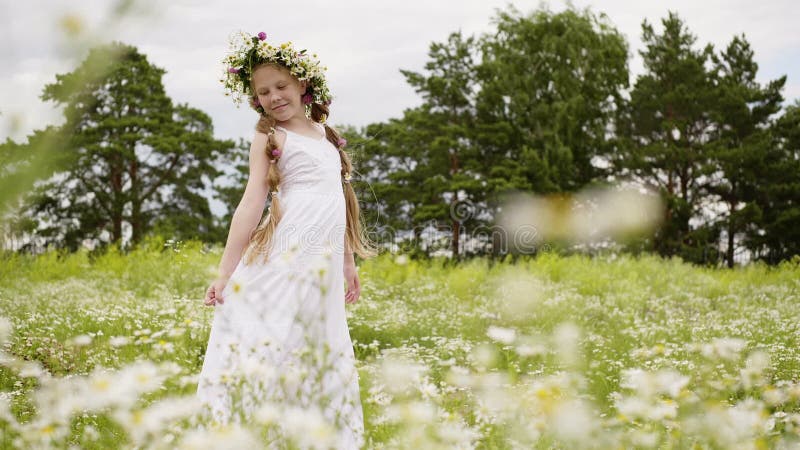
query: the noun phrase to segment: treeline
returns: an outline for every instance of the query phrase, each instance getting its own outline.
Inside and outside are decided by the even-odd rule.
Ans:
[[[734,36],[723,50],[701,45],[676,13],[670,13],[658,28],[645,21],[642,26],[644,72],[629,85],[628,46],[623,36],[604,19],[587,11],[569,9],[557,14],[543,9],[524,15],[512,8],[497,13],[495,32],[477,37],[454,33],[444,42],[431,44],[424,73],[401,71],[423,99],[422,106],[406,110],[400,118],[369,125],[351,136],[359,149],[358,167],[369,186],[361,185],[368,222],[383,224],[380,233],[413,230],[416,244],[427,228],[442,230],[451,254],[490,253],[492,243],[465,246],[463,240],[472,236],[470,232],[491,226],[503,194],[512,189],[545,194],[570,194],[590,186],[629,182],[660,192],[666,206],[662,226],[653,237],[629,245],[629,249],[652,251],[699,263],[733,265],[739,252],[774,264],[800,252],[800,102],[782,109],[785,76],[760,85],[754,53],[744,35]],[[471,209],[465,214],[458,211],[465,203]]]
[[[342,127],[358,171],[353,182],[361,198],[367,228],[377,242],[395,244],[410,253],[427,256],[443,249],[456,258],[499,253],[491,239],[475,239],[476,231],[493,227],[505,193],[517,191],[566,196],[591,186],[633,183],[659,192],[667,208],[656,235],[627,244],[627,251],[651,251],[699,263],[733,265],[740,253],[774,264],[800,253],[800,102],[783,107],[785,76],[761,85],[752,49],[744,35],[734,36],[724,49],[702,46],[678,16],[671,12],[658,27],[642,23],[644,72],[631,82],[628,43],[605,17],[586,10],[569,9],[556,13],[542,8],[525,15],[511,6],[496,13],[493,32],[475,37],[453,32],[445,42],[431,43],[424,72],[400,71],[422,99],[422,105],[404,111],[401,117],[363,127]],[[138,243],[147,233],[224,243],[231,214],[244,189],[249,143],[216,140],[209,116],[187,105],[174,105],[164,92],[159,70],[133,47],[116,43],[92,51],[80,68],[45,87],[43,98],[65,106],[65,124],[35,132],[24,145],[9,141],[0,146],[6,185],[21,186],[8,178],[42,142],[58,142],[45,178],[23,197],[4,195],[7,234],[35,236],[20,247],[29,250],[49,245],[75,250],[85,243]],[[213,217],[209,210],[212,197],[229,207],[226,217]],[[432,233],[440,243],[425,239]]]

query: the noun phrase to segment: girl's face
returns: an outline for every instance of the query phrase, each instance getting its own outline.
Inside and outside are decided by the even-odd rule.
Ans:
[[[306,81],[300,82],[285,69],[269,65],[257,67],[252,76],[253,88],[266,114],[272,116],[280,123],[298,115],[304,117],[305,113],[301,98],[306,89]]]

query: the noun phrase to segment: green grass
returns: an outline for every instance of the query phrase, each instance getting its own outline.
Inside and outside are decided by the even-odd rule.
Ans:
[[[388,253],[358,264],[363,293],[357,305],[348,306],[348,320],[359,364],[368,446],[404,447],[412,442],[451,446],[443,432],[450,420],[476,432],[476,438],[466,441],[480,448],[511,448],[510,439],[528,441],[539,447],[578,445],[558,429],[557,406],[571,399],[588,406],[602,428],[591,435],[595,446],[635,443],[649,429],[661,445],[724,446],[726,440],[712,433],[671,426],[694,417],[719,403],[734,408],[736,399],[752,398],[763,402],[764,421],[779,419],[776,432],[747,435],[754,443],[796,439],[798,429],[779,413],[797,414],[797,400],[789,395],[800,374],[798,293],[800,289],[800,265],[790,262],[774,268],[758,264],[732,270],[701,268],[676,260],[626,256],[595,258],[547,254],[510,263],[475,259],[456,266],[441,260],[401,260]],[[47,372],[58,377],[86,374],[99,367],[120,368],[137,360],[176,363],[181,371],[141,404],[169,396],[194,394],[195,385],[179,378],[199,374],[213,310],[202,305],[202,297],[220,259],[220,249],[207,249],[198,241],[169,246],[156,239],[130,254],[49,253],[39,256],[6,255],[0,261],[4,289],[0,293],[0,315],[10,319],[13,331],[5,350],[19,359],[39,361]],[[620,383],[625,369],[640,368],[652,372],[665,368],[691,377],[681,398],[672,399],[680,404],[677,418],[615,422],[617,396],[637,394]],[[71,435],[53,445],[69,442],[88,448],[126,446],[124,428],[102,415],[81,418],[71,425]],[[424,381],[436,386],[436,393],[426,396],[421,389],[387,396],[381,368],[392,355],[401,355],[426,367]],[[14,369],[0,367],[0,391],[6,392],[15,418],[23,423],[35,415],[30,399],[39,386],[35,378],[20,377]],[[421,426],[411,419],[391,420],[392,408],[418,402],[450,413],[451,419],[440,418],[416,438],[408,431]],[[477,407],[482,394],[513,393],[527,416],[511,419],[496,410],[494,421]],[[450,378],[455,365],[477,378],[495,373],[508,377],[512,391],[475,387],[465,389]],[[770,358],[761,383],[747,390],[735,383],[753,350],[763,350]],[[746,346],[735,359],[715,359],[699,350],[717,338],[745,340]],[[553,383],[565,372],[583,380],[575,387],[564,380],[559,388],[531,390],[536,383]],[[515,331],[514,343],[505,344],[487,337],[489,326]],[[521,436],[516,419],[531,426],[541,422],[539,437]],[[765,391],[783,388],[789,397],[778,403],[767,401]],[[575,325],[577,354],[569,354],[570,336],[565,324]],[[99,430],[96,439],[85,438],[87,423]],[[89,335],[89,345],[76,345],[71,338]],[[9,438],[1,438],[2,449],[16,446]],[[539,350],[526,353],[521,344],[531,344]],[[530,401],[525,392],[537,392]],[[7,424],[9,436],[16,434]]]

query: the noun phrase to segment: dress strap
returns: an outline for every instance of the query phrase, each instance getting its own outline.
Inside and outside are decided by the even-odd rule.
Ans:
[[[289,134],[296,134],[302,137],[320,141],[327,140],[327,132],[324,125],[317,122],[311,121],[323,134],[322,138],[312,138],[295,132],[279,125],[275,125],[274,128],[279,129]]]

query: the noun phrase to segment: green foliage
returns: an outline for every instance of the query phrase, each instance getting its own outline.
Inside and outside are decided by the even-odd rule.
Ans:
[[[786,76],[771,81],[762,87],[756,80],[758,66],[754,60],[754,53],[744,36],[736,36],[719,56],[714,56],[715,105],[714,116],[718,129],[711,154],[711,166],[723,176],[706,183],[705,188],[711,198],[717,199],[726,205],[727,211],[716,222],[726,231],[727,247],[725,257],[728,267],[734,267],[734,251],[738,246],[734,239],[758,236],[762,213],[756,202],[756,193],[760,187],[772,184],[767,166],[770,160],[781,157],[775,153],[782,151],[771,138],[773,116],[780,111],[783,98],[781,93],[786,81]]]
[[[57,127],[50,126],[42,130],[38,130],[29,136],[27,144],[23,145],[8,139],[0,145],[0,214],[5,214],[14,211],[21,196],[33,187],[35,181],[50,176],[57,168],[64,155],[60,150],[60,144],[64,138],[62,130]],[[27,228],[23,218],[17,221],[17,227]]]
[[[664,256],[679,255],[688,256],[684,248],[703,248],[716,242],[713,235],[709,241],[701,234],[693,233],[688,221],[700,213],[700,206],[703,199],[699,180],[711,170],[706,166],[711,150],[707,142],[714,125],[709,119],[716,97],[713,92],[713,83],[705,67],[710,60],[713,50],[710,46],[699,50],[695,48],[696,39],[676,14],[672,13],[662,21],[664,31],[659,35],[646,20],[642,26],[645,50],[641,51],[646,72],[638,77],[631,94],[628,113],[618,128],[629,141],[615,157],[619,173],[661,193],[668,205],[664,225],[655,238],[653,248]]]
[[[615,143],[607,133],[615,114],[623,102],[622,92],[628,86],[627,45],[624,38],[602,15],[598,17],[588,9],[581,11],[571,8],[558,13],[540,9],[524,15],[512,7],[507,11],[499,11],[493,21],[496,31],[483,37],[481,44],[482,61],[477,70],[481,90],[476,99],[478,133],[475,138],[481,149],[482,162],[488,167],[504,167],[516,176],[510,177],[501,171],[495,178],[506,179],[520,177],[526,181],[516,187],[542,193],[575,191],[605,173],[594,164],[593,158],[606,158]],[[488,184],[504,190],[508,187],[502,180]],[[517,167],[508,167],[508,162],[514,162]]]
[[[428,226],[448,236],[449,244],[442,248],[457,258],[470,253],[487,254],[489,241],[467,246],[458,239],[483,227],[491,227],[503,193],[518,189],[540,193],[578,189],[603,172],[591,164],[592,159],[608,153],[612,144],[605,132],[621,99],[621,89],[627,86],[626,44],[622,36],[605,21],[586,11],[569,10],[558,14],[543,10],[525,16],[512,7],[496,14],[497,32],[478,37],[452,33],[445,42],[431,44],[424,73],[401,70],[411,86],[423,97],[423,105],[404,111],[404,117],[366,126],[362,138],[368,158],[364,161],[365,173],[379,200],[366,208],[371,219],[382,218],[380,232],[393,238],[407,232],[405,247],[409,252],[429,255],[438,248],[425,245],[421,235]]]
[[[165,92],[161,80],[164,70],[154,66],[133,47],[116,42],[94,48],[74,71],[56,76],[56,82],[45,86],[42,98],[63,106],[66,122],[58,131],[63,138],[56,174],[28,195],[21,210],[26,222],[16,228],[36,234],[40,246],[50,245],[75,250],[87,239],[100,243],[123,243],[125,228],[130,228],[130,243],[137,244],[152,229],[171,233],[178,238],[220,239],[220,233],[213,220],[205,193],[206,179],[220,173],[214,162],[232,143],[214,139],[211,121],[208,115],[185,104],[174,105]]]
[[[227,172],[220,176],[215,183],[216,196],[226,208],[220,228],[223,232],[229,230],[231,224],[233,212],[243,196],[249,175],[249,150],[251,143],[241,137],[236,146],[230,149],[226,156]],[[226,237],[222,236],[217,242],[224,242]]]
[[[775,264],[781,261],[788,261],[800,255],[800,175],[800,109],[800,101],[796,101],[793,105],[788,106],[782,116],[776,120],[772,130],[772,139],[758,167],[758,183],[754,186],[755,196],[752,206],[756,211],[758,228],[747,234],[746,245],[755,252],[756,258]]]
[[[744,36],[735,36],[723,51],[716,53],[710,44],[700,50],[695,48],[696,39],[675,12],[662,20],[663,32],[659,35],[646,20],[642,26],[646,49],[642,51],[646,72],[637,79],[626,114],[620,116],[618,129],[628,144],[620,148],[615,159],[618,176],[634,180],[661,192],[667,206],[664,223],[648,247],[664,256],[679,255],[686,260],[712,265],[723,261],[730,267],[734,267],[738,250],[750,247],[755,256],[775,262],[791,256],[793,250],[783,251],[779,242],[788,243],[794,239],[794,234],[773,240],[764,238],[767,229],[778,221],[779,212],[766,219],[763,212],[791,209],[789,197],[800,198],[789,178],[797,178],[798,166],[794,160],[790,140],[780,139],[781,128],[775,118],[781,108],[785,76],[762,85],[756,82],[758,67],[754,60],[754,53]],[[777,208],[778,191],[784,194],[782,208]]]
[[[630,181],[661,193],[666,207],[662,226],[652,238],[642,238],[625,246],[634,253],[648,251],[701,264],[733,266],[745,248],[757,259],[777,263],[798,253],[800,120],[800,104],[780,109],[785,76],[759,85],[754,53],[744,35],[736,37],[719,53],[710,45],[702,47],[679,16],[671,11],[658,31],[645,20],[642,25],[644,73],[637,78],[628,98],[628,43],[603,14],[571,7],[556,13],[543,7],[525,14],[510,5],[492,18],[493,31],[475,37],[454,31],[444,41],[431,43],[423,71],[399,70],[422,99],[422,105],[404,110],[402,116],[361,128],[341,126],[356,172],[353,184],[360,199],[366,232],[375,240],[417,259],[447,254],[455,260],[490,254],[498,260],[504,251],[495,220],[507,194],[519,191],[565,196],[591,186]],[[65,125],[35,132],[24,145],[10,141],[0,144],[0,213],[5,234],[34,236],[21,250],[38,250],[47,245],[75,251],[86,239],[99,245],[123,245],[125,235],[135,244],[149,234],[222,243],[247,180],[249,143],[241,138],[237,144],[214,139],[209,116],[186,105],[173,105],[160,82],[165,71],[152,65],[134,47],[116,43],[93,49],[79,67],[45,87],[43,97],[65,107]],[[208,197],[215,196],[228,208],[222,217],[212,217]],[[565,255],[578,250],[567,239],[549,244]],[[36,178],[49,179],[25,196]]]

